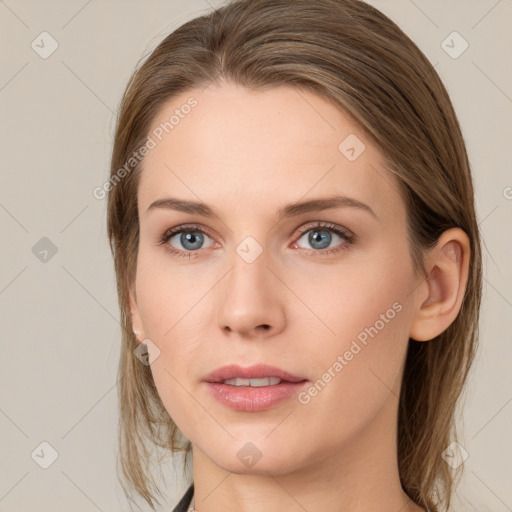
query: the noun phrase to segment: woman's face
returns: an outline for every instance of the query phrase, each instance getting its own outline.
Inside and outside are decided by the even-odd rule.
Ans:
[[[153,123],[138,192],[140,239],[135,287],[131,303],[133,324],[140,340],[148,339],[152,373],[159,393],[168,412],[185,436],[217,465],[231,471],[283,473],[351,451],[364,436],[366,447],[393,439],[400,382],[417,295],[407,239],[405,206],[393,176],[382,167],[381,155],[363,131],[338,109],[314,94],[284,86],[259,93],[225,82],[218,86],[191,90],[166,104]],[[259,364],[273,365],[307,382],[247,389],[226,384],[208,384],[205,380],[212,371],[227,365],[248,367]],[[173,233],[162,243],[168,230],[182,226],[190,232]],[[275,397],[276,390],[283,391],[284,399],[265,401],[265,397]],[[231,405],[215,397],[215,390],[223,395]],[[322,206],[321,200],[344,198]],[[202,208],[191,208],[188,202],[205,204]]]

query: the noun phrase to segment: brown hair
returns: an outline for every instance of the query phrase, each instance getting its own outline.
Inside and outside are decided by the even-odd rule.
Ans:
[[[423,259],[424,250],[433,246],[443,231],[459,226],[469,237],[471,254],[468,281],[460,312],[452,324],[441,334],[429,342],[409,341],[399,405],[398,460],[401,485],[412,500],[433,512],[448,509],[459,471],[451,470],[440,455],[456,437],[456,409],[477,348],[482,279],[480,238],[475,213],[471,173],[463,136],[449,96],[433,66],[405,33],[377,9],[360,0],[233,0],[218,10],[187,22],[165,38],[131,76],[121,102],[112,155],[108,200],[108,235],[114,259],[122,326],[122,345],[119,371],[120,397],[119,448],[123,487],[128,497],[134,489],[153,508],[159,490],[148,467],[151,453],[145,442],[162,447],[168,453],[182,450],[188,456],[190,446],[166,411],[157,392],[149,366],[142,365],[133,354],[139,344],[131,329],[128,294],[135,277],[139,229],[137,206],[137,187],[143,162],[130,159],[147,141],[150,126],[162,105],[179,93],[225,79],[249,88],[258,89],[287,85],[316,93],[352,117],[382,151],[387,169],[395,175],[407,208],[410,252],[416,270],[426,275]]]

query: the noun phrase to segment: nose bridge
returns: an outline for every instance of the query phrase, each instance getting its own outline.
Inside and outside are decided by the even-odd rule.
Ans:
[[[219,327],[246,334],[258,327],[264,326],[267,331],[271,328],[272,332],[281,329],[284,321],[283,305],[280,298],[282,293],[279,289],[279,282],[268,267],[271,267],[271,259],[269,251],[253,237],[246,237],[236,246],[230,259],[231,269],[226,279],[219,302]]]
[[[268,251],[251,237],[251,239],[244,239],[236,248],[233,255],[230,275],[228,281],[231,288],[230,292],[243,292],[252,291],[253,296],[267,293],[271,290],[265,289],[268,280],[266,275],[270,272],[268,268],[269,264],[269,255]]]
[[[243,300],[243,302],[249,301],[248,304],[259,301],[264,302],[264,297],[272,294],[271,283],[269,283],[268,274],[272,274],[268,268],[270,259],[268,251],[251,237],[247,237],[236,247],[231,259],[231,271],[228,277],[228,282],[226,292],[226,300],[232,298],[238,301]]]

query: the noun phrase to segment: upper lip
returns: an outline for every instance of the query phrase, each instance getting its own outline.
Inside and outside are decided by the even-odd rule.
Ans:
[[[229,365],[218,368],[206,376],[202,379],[207,382],[219,382],[237,377],[246,379],[257,378],[275,377],[279,378],[283,381],[294,382],[300,382],[306,380],[305,378],[297,376],[274,366],[263,364],[259,364],[247,367],[242,367],[238,365]]]

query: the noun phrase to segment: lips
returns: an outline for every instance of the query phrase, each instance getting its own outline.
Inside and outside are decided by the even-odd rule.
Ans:
[[[288,401],[305,387],[309,385],[307,379],[293,374],[277,367],[263,364],[243,368],[237,365],[230,365],[219,368],[203,378],[205,387],[216,400],[230,409],[240,412],[263,412]]]
[[[259,364],[248,367],[242,367],[238,365],[230,365],[224,366],[215,370],[203,378],[204,382],[216,383],[220,383],[226,380],[238,378],[245,379],[257,379],[273,377],[279,378],[282,381],[292,383],[296,383],[306,381],[304,377],[298,376],[274,366],[263,364]]]

